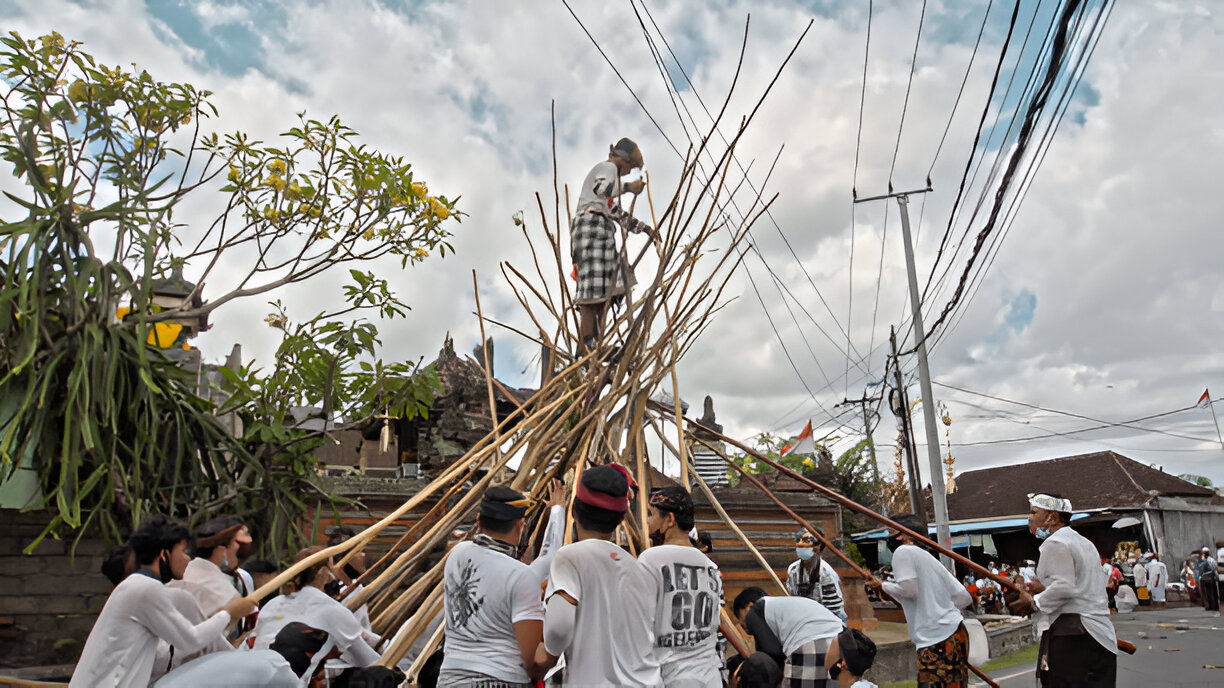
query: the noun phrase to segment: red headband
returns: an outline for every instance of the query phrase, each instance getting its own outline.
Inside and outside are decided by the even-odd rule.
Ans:
[[[631,491],[627,490],[625,495],[619,496],[592,490],[580,481],[574,494],[576,498],[589,505],[613,511],[624,512],[628,510],[629,506]],[[616,469],[624,475],[630,489],[635,488],[636,484],[625,467],[615,464],[610,464],[612,468]]]

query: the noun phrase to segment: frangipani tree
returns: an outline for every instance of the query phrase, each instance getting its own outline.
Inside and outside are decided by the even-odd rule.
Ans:
[[[354,419],[391,408],[406,416],[426,408],[435,382],[409,362],[386,365],[377,360],[377,330],[362,313],[394,318],[406,310],[370,268],[380,257],[397,257],[401,267],[450,250],[448,226],[459,219],[452,199],[431,193],[404,159],[370,150],[337,117],[322,121],[299,115],[300,123],[268,144],[238,132],[218,135],[205,125],[218,116],[206,90],[157,80],[145,71],[103,65],[56,33],[32,41],[13,34],[0,39],[0,157],[11,165],[12,178],[0,184],[9,203],[0,217],[0,482],[23,460],[36,468],[55,517],[47,531],[59,534],[95,526],[112,538],[151,510],[191,517],[212,509],[254,513],[269,504],[285,504],[312,487],[313,470],[301,459],[302,436],[276,432],[276,409],[292,403],[314,403]],[[255,436],[230,437],[185,372],[148,344],[150,328],[163,321],[204,323],[211,312],[235,300],[262,296],[350,265],[344,305],[293,326],[277,301],[271,322],[281,330],[282,344],[271,369],[230,375],[235,394],[226,410],[246,414]],[[195,280],[193,293],[171,309],[154,303],[151,284],[185,269]],[[204,283],[228,283],[225,291],[200,298]]]

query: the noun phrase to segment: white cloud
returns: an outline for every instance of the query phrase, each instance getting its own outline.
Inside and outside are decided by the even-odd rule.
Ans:
[[[266,139],[287,127],[299,109],[319,118],[338,112],[375,148],[404,154],[435,191],[461,196],[468,218],[457,229],[455,255],[400,272],[391,264],[379,266],[413,310],[406,320],[382,324],[386,357],[431,359],[448,330],[465,351],[478,340],[470,273],[477,270],[485,312],[519,326],[529,325],[498,273],[500,260],[529,267],[529,253],[510,217],[520,209],[537,228],[536,191],[551,209],[550,102],[556,101],[559,182],[574,186],[613,140],[627,134],[641,142],[658,196],[678,174],[678,159],[561,4],[423,3],[400,13],[378,4],[314,3],[282,7],[282,25],[264,26],[264,63],[235,77],[208,66],[207,56],[168,38],[167,27],[134,1],[102,4],[30,1],[7,17],[9,26],[30,36],[55,28],[110,63],[138,62],[162,79],[185,80],[214,91],[223,130],[242,128]],[[1221,19],[1209,4],[1118,4],[1084,80],[1099,97],[1082,105],[1082,124],[1065,120],[1000,252],[956,327],[940,337],[931,357],[935,379],[996,395],[1106,419],[1132,418],[1189,405],[1208,384],[1224,392],[1219,255],[1222,248],[1212,190],[1224,145],[1219,113],[1224,76],[1216,55]],[[851,267],[851,208],[866,20],[858,6],[835,6],[831,16],[820,17],[738,149],[758,182],[784,143],[770,187],[781,194],[772,212],[803,265],[802,270],[767,217],[754,229],[754,243],[800,303],[792,318],[759,259],[746,261],[795,364],[827,410],[882,375],[889,325],[909,321],[897,206],[879,202],[856,207]],[[711,393],[727,430],[742,435],[765,430],[797,432],[806,415],[835,427],[810,399],[778,345],[744,273],[738,274],[727,296],[736,297],[680,367],[682,396],[693,402]],[[797,5],[726,4],[649,6],[709,107],[717,107],[735,69],[744,15],[753,11],[748,51],[728,122],[746,114],[810,16]],[[930,10],[893,177],[897,189],[922,187],[966,68],[984,3]],[[918,18],[918,5],[876,8],[856,183],[860,196],[882,193],[887,185]],[[954,447],[961,469],[1109,447],[1181,472],[1202,472],[1224,482],[1215,445],[1116,429],[1029,444]],[[935,193],[910,199],[920,266],[932,264],[976,126],[1002,35],[989,31],[933,174]],[[626,4],[576,4],[574,8],[678,147],[688,145],[632,12]],[[201,345],[217,359],[236,341],[264,361],[272,340],[259,324],[268,308],[259,299],[220,310]],[[954,443],[1039,433],[983,412],[952,404]],[[1025,289],[1037,298],[1034,321],[995,348],[985,347],[1010,299]],[[537,348],[494,327],[502,356],[518,374]],[[313,313],[326,286],[308,285],[279,295],[300,318]],[[228,3],[195,7],[206,27],[252,21]],[[1208,440],[1215,436],[1209,419],[1187,416],[1150,424]],[[937,388],[937,398],[971,400],[1006,416],[1027,411]],[[1041,418],[1054,431],[1085,427],[1084,421]],[[865,364],[847,365],[845,327]],[[853,410],[838,409],[847,434],[862,422]],[[875,436],[886,443],[894,431],[886,416]],[[702,127],[706,118],[688,90],[684,96]],[[814,280],[835,318],[818,299],[806,276]],[[951,289],[927,305],[938,311]]]

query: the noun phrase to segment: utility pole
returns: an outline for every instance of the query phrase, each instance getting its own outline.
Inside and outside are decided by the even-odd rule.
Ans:
[[[895,388],[899,398],[895,403],[890,403],[891,408],[902,424],[903,446],[911,511],[926,521],[925,507],[920,497],[920,493],[917,458],[912,438],[912,430],[910,426],[909,403],[897,351],[895,328],[890,327],[890,340],[895,370]]]
[[[940,452],[935,403],[931,385],[925,335],[908,212],[908,195],[914,193],[925,193],[930,191],[929,179],[927,189],[895,193],[854,201],[861,202],[891,198],[896,198],[900,211],[911,306],[919,367],[920,388],[922,395],[933,503],[938,542],[946,547],[951,547],[951,543],[945,486]],[[951,558],[941,556],[944,565],[952,570]]]
[[[847,405],[860,405],[863,415],[865,436],[868,441],[868,446],[872,469],[872,477],[874,482],[879,483],[880,479],[879,471],[868,409],[868,402],[879,401],[880,397],[868,397],[864,391],[863,397],[857,400],[843,399],[843,402],[836,404],[834,408]]]

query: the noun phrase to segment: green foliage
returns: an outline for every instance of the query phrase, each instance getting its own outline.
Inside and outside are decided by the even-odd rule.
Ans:
[[[284,536],[277,543],[292,546],[292,525],[305,509],[308,495],[321,494],[309,450],[328,438],[287,427],[284,412],[290,405],[322,405],[325,417],[364,423],[376,413],[417,414],[429,407],[437,376],[413,363],[383,364],[377,357],[377,328],[353,314],[370,311],[385,319],[403,315],[407,307],[392,296],[385,281],[364,270],[370,261],[391,254],[404,265],[450,249],[445,221],[461,219],[451,199],[432,195],[402,159],[366,149],[337,117],[324,122],[306,118],[270,146],[239,133],[201,133],[202,119],[217,116],[205,90],[156,80],[146,72],[102,65],[55,33],[33,41],[11,34],[0,39],[0,155],[14,174],[0,226],[0,482],[24,459],[37,469],[53,520],[43,536],[96,528],[112,540],[152,510],[195,520],[215,511],[239,513]],[[271,371],[245,370],[227,377],[231,395],[223,410],[246,419],[243,437],[232,438],[196,390],[196,371],[186,372],[145,342],[158,321],[199,322],[223,304],[305,281],[348,262],[362,265],[343,292],[347,306],[292,327],[280,302],[270,320],[284,335]],[[202,299],[197,288],[180,308],[154,306],[151,283],[187,265],[201,285],[219,264],[246,277],[231,291]],[[190,223],[175,220],[189,195],[193,200]],[[220,207],[216,216],[201,222],[200,207]]]

